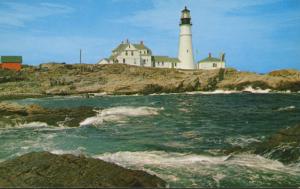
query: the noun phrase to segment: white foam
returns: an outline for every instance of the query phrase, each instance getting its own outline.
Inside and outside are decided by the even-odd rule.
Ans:
[[[78,147],[77,149],[73,150],[66,150],[58,149],[49,151],[51,152],[51,153],[59,155],[68,154],[78,155],[83,154],[85,153],[86,149],[85,147]]]
[[[198,91],[190,92],[186,92],[186,94],[228,94],[241,93],[241,91],[231,90],[225,90],[217,89],[219,90],[211,91]]]
[[[257,142],[261,142],[261,140],[260,139],[247,136],[242,136],[238,137],[229,137],[225,139],[225,143],[226,142],[234,146],[239,146],[244,147],[252,143]]]
[[[154,115],[158,115],[160,111],[164,109],[162,108],[158,108],[148,107],[142,106],[144,107],[136,107],[124,106],[120,106],[118,107],[108,108],[103,110],[97,111],[97,115],[93,117],[86,118],[85,120],[80,123],[80,126],[95,125],[100,125],[104,122],[121,121],[129,117],[149,116]]]
[[[184,166],[195,163],[199,162],[203,162],[218,163],[225,161],[229,156],[219,157],[203,156],[190,154],[172,153],[168,153],[161,151],[139,152],[128,152],[124,151],[126,152],[109,153],[105,153],[101,155],[95,157],[106,161],[117,163],[123,165],[140,165],[138,166],[147,165],[152,165],[175,166]]]
[[[37,128],[42,127],[48,127],[49,125],[47,123],[43,122],[31,122],[27,123],[18,125],[18,127],[34,128],[39,127]]]
[[[195,173],[201,171],[207,171],[213,167],[226,166],[230,167],[234,166],[247,167],[256,169],[261,170],[265,170],[283,172],[298,175],[300,170],[296,170],[296,171],[289,167],[284,165],[278,161],[268,159],[261,156],[249,154],[234,155],[224,156],[210,156],[194,154],[174,153],[169,153],[161,151],[154,151],[132,152],[124,151],[126,152],[106,153],[99,155],[94,156],[94,158],[98,158],[106,161],[118,164],[118,165],[130,168],[143,169],[150,166],[151,167],[163,169],[174,168],[189,172],[194,169]]]
[[[107,92],[103,92],[101,93],[89,93],[89,95],[98,96],[108,96],[108,93]]]
[[[277,109],[277,111],[288,111],[296,109],[296,107],[294,106],[285,106],[287,107],[282,107]]]
[[[262,93],[262,94],[266,93],[270,93],[271,91],[271,89],[264,89],[264,90],[259,88],[255,89],[251,86],[247,86],[243,91],[245,92],[256,93]]]
[[[5,127],[1,128],[0,129],[0,130],[7,129],[13,129],[28,128],[42,128],[49,127],[49,125],[47,123],[43,122],[31,122],[27,123],[16,123],[13,125],[5,125]]]

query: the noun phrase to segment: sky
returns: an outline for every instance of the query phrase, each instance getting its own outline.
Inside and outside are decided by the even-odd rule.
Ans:
[[[127,39],[131,42],[138,43],[142,41],[152,50],[153,54],[177,57],[179,36],[179,22],[181,11],[185,5],[191,10],[194,54],[196,61],[206,58],[210,52],[216,58],[222,52],[226,53],[226,62],[228,67],[233,67],[239,70],[263,73],[279,69],[300,69],[300,0],[0,0],[0,55],[23,55],[23,63],[33,65],[55,61],[56,62],[79,63],[79,50],[82,49],[82,58],[85,63],[97,63],[100,59],[109,57],[112,50],[123,41]]]

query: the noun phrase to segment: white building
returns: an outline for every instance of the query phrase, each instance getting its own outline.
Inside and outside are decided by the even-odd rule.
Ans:
[[[96,64],[109,64],[109,59],[105,58],[103,59],[102,59]]]
[[[197,64],[198,69],[214,69],[225,68],[225,54],[223,53],[221,53],[220,58],[215,58],[211,56],[211,53],[208,54],[210,55],[206,58],[198,62],[198,66]]]
[[[98,62],[98,64],[111,64],[116,63],[133,65],[140,66],[150,67],[167,68],[177,68],[179,64],[180,61],[176,58],[174,58],[166,56],[152,56],[152,52],[147,46],[146,47],[142,41],[138,44],[130,43],[127,39],[125,43],[123,42],[116,48],[112,51],[112,55],[107,59],[103,59]]]
[[[112,55],[109,58],[109,63],[119,63],[132,65],[141,66],[152,67],[152,54],[151,50],[147,47],[145,46],[143,42],[140,42],[140,44],[135,44],[131,43],[127,40],[125,43],[123,42],[116,48],[112,51]]]
[[[178,68],[178,67],[180,63],[179,59],[175,58],[173,58],[165,56],[153,56],[152,60],[153,64],[153,67],[164,68]]]

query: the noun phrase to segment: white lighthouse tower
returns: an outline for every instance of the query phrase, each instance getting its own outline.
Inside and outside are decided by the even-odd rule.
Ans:
[[[178,59],[180,60],[180,63],[178,65],[179,68],[184,69],[195,69],[193,52],[192,43],[192,33],[191,28],[192,24],[191,21],[190,10],[186,9],[188,8],[186,6],[182,11],[180,25],[180,31]]]

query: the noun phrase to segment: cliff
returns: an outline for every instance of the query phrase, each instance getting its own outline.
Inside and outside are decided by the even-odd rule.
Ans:
[[[242,90],[248,87],[256,89],[268,89],[276,91],[284,91],[289,90],[293,92],[300,91],[300,72],[295,70],[281,70],[268,73],[263,75],[249,72],[240,72],[234,69],[204,70],[186,70],[166,69],[139,67],[120,64],[105,65],[55,64],[42,64],[39,68],[31,67],[27,67],[18,72],[1,70],[0,83],[0,96],[19,95],[29,96],[50,95],[65,95],[91,93],[124,94],[138,94],[164,93],[194,91],[211,91],[219,89],[224,90]]]

